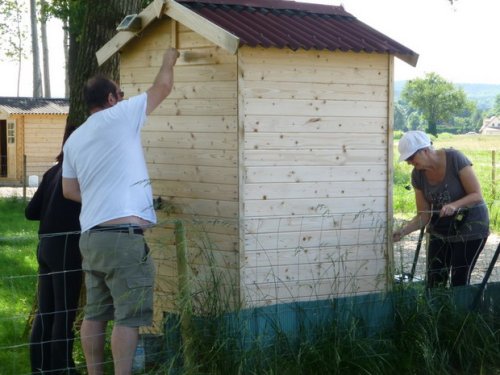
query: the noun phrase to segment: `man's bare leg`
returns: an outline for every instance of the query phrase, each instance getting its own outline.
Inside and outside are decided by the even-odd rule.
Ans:
[[[90,375],[104,375],[104,357],[105,333],[107,322],[105,321],[101,321],[83,320],[81,328],[81,338],[82,346],[86,360],[88,373]]]
[[[132,372],[132,363],[138,340],[138,328],[128,327],[114,324],[111,342],[111,344],[115,369],[115,375],[130,375]]]

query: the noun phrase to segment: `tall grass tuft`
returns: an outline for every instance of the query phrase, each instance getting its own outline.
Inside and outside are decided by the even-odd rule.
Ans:
[[[395,293],[395,323],[393,331],[393,341],[399,360],[394,362],[397,373],[420,374],[493,374],[498,373],[500,360],[500,321],[498,315],[485,315],[479,311],[472,311],[457,304],[451,289],[436,289],[431,292],[422,288],[416,289],[406,288]]]

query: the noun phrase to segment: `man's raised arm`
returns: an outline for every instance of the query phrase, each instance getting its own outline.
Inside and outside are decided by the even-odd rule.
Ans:
[[[158,107],[163,100],[170,94],[173,86],[173,68],[180,53],[174,48],[168,48],[164,55],[162,65],[158,73],[152,86],[147,91],[147,107],[146,112],[148,116],[154,109]]]

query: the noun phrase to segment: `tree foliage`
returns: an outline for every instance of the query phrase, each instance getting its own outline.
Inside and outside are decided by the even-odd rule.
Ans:
[[[433,135],[437,135],[437,125],[449,122],[456,116],[460,116],[469,106],[466,95],[463,89],[455,87],[452,83],[445,80],[436,73],[429,73],[422,79],[417,79],[409,81],[405,86],[402,93],[402,97],[412,109],[418,111],[427,123],[427,131]]]
[[[111,59],[102,66],[98,66],[95,54],[101,47],[115,35],[117,26],[126,14],[140,13],[144,5],[144,0],[52,0],[47,2],[47,12],[63,21],[67,28],[69,35],[69,52],[67,64],[69,85],[70,109],[67,122],[68,126],[75,127],[84,122],[87,116],[87,110],[83,98],[83,85],[89,78],[97,74],[103,74],[115,80],[119,78],[118,63],[119,65],[118,55]]]
[[[496,95],[493,109],[492,110],[493,115],[500,115],[500,94],[499,94],[497,95]]]
[[[26,41],[28,33],[27,26],[22,18],[27,12],[27,10],[24,3],[14,0],[0,0],[0,55],[16,62],[18,66],[17,89],[17,94],[19,97],[20,81],[20,77],[22,62],[27,56],[26,53]]]

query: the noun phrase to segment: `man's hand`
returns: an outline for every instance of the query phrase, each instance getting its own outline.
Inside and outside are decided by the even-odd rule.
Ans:
[[[163,59],[163,65],[169,66],[173,67],[175,64],[180,55],[179,51],[177,49],[173,48],[168,48],[164,54]]]

